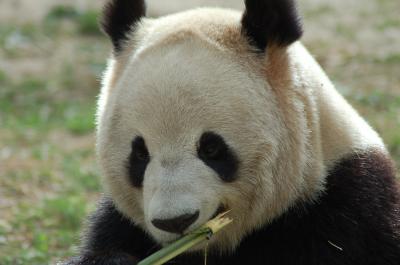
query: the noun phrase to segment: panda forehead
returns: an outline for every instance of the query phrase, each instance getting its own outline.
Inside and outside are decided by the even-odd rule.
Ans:
[[[155,19],[143,18],[140,23],[135,26],[135,30],[131,32],[124,44],[125,48],[119,55],[114,58],[116,62],[112,76],[111,85],[114,86],[122,73],[132,59],[164,48],[169,45],[187,40],[196,40],[200,42],[204,48],[215,49],[230,55],[243,64],[248,64],[252,61],[253,72],[259,70],[263,60],[254,51],[254,47],[248,44],[248,39],[242,34],[240,22],[241,13],[237,11],[217,8],[200,8],[166,16]]]
[[[234,10],[214,8],[199,8],[182,12],[155,19],[144,19],[137,30],[130,39],[133,43],[138,44],[143,47],[149,48],[149,46],[153,46],[157,47],[166,45],[177,40],[195,37],[203,40],[211,46],[233,50],[238,50],[244,46],[248,49],[248,42],[241,32],[241,26],[240,21],[241,17],[241,13]]]
[[[123,112],[124,120],[135,121],[135,126],[150,127],[155,130],[172,132],[191,128],[220,127],[226,127],[230,124],[245,120],[254,107],[257,92],[265,94],[265,80],[258,76],[252,76],[251,70],[242,65],[226,54],[217,50],[204,46],[202,41],[195,38],[178,41],[136,56],[129,64],[117,88],[114,92],[118,93],[118,100],[119,110]]]
[[[134,132],[154,142],[176,141],[183,137],[182,142],[192,142],[205,131],[214,131],[229,139],[235,139],[240,132],[250,130],[248,124],[256,120],[265,123],[268,116],[264,114],[274,111],[273,93],[269,88],[261,62],[255,53],[251,52],[239,29],[240,19],[240,12],[214,9],[200,9],[153,20],[145,20],[131,38],[131,48],[126,50],[117,60],[114,71],[119,71],[118,81],[112,85],[111,94],[117,94],[116,110],[119,123],[131,138]],[[123,71],[117,69],[119,64],[123,65]],[[125,60],[123,64],[119,60]]]
[[[181,103],[183,94],[196,94],[196,84],[198,92],[198,100],[209,94],[206,103],[212,104],[212,98],[218,101],[225,100],[233,95],[244,98],[243,94],[249,92],[241,82],[248,82],[249,76],[261,80],[265,79],[263,62],[251,49],[240,31],[240,13],[236,11],[213,8],[201,8],[181,13],[156,19],[145,19],[131,36],[126,49],[122,55],[115,58],[116,62],[110,70],[111,77],[108,89],[112,93],[118,85],[123,91],[117,93],[125,99],[129,99],[134,107],[132,100],[141,102],[147,93],[147,102],[156,102],[157,95],[171,95],[177,97]],[[191,105],[196,106],[196,102],[202,102],[197,100]],[[162,101],[167,102],[165,96]],[[203,102],[201,107],[207,106]],[[131,93],[136,96],[130,97]]]

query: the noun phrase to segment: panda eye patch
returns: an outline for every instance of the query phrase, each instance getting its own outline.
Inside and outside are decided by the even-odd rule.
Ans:
[[[210,159],[215,160],[219,158],[224,152],[225,150],[225,146],[224,144],[219,137],[213,137],[209,135],[208,136],[204,136],[201,140],[199,151],[199,156],[200,156],[205,159]]]
[[[132,142],[132,155],[134,155],[137,160],[145,161],[148,159],[149,155],[143,139],[141,137]]]
[[[150,156],[145,143],[143,137],[138,136],[132,141],[131,146],[131,152],[129,158],[128,170],[129,172],[129,177],[134,187],[139,187],[142,185],[146,168],[150,160]]]
[[[215,171],[219,175],[221,179],[227,182],[232,182],[235,178],[235,174],[237,170],[238,166],[238,160],[235,154],[225,142],[223,138],[219,135],[213,132],[204,132],[199,141],[198,149],[197,150],[198,156],[204,163]]]

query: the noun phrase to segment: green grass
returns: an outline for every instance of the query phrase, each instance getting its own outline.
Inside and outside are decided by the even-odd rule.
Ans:
[[[376,62],[379,63],[390,64],[394,64],[399,65],[400,63],[400,52],[396,53],[388,54],[386,56],[381,59],[377,59]]]
[[[79,32],[82,34],[87,35],[87,34],[94,35],[99,35],[100,33],[98,21],[98,16],[99,16],[98,12],[94,11],[86,11],[88,12],[81,13],[77,20]]]
[[[39,42],[41,37],[39,33],[40,29],[36,25],[29,23],[17,26],[11,24],[7,24],[0,26],[0,46],[4,56],[10,58],[17,58],[22,57],[27,55],[26,50],[28,46]]]
[[[51,199],[46,199],[34,206],[29,203],[21,203],[18,207],[20,211],[15,213],[14,219],[11,223],[13,234],[23,234],[27,242],[11,241],[5,246],[4,250],[9,254],[1,259],[2,264],[45,264],[54,259],[54,257],[67,255],[73,253],[73,249],[70,245],[77,241],[77,231],[81,226],[83,217],[87,214],[88,206],[84,197],[77,195],[68,195],[64,194]],[[5,236],[8,230],[0,227],[0,236],[3,230]]]
[[[8,25],[0,25],[0,43],[5,59],[16,62],[30,58],[61,56],[58,63],[45,66],[43,74],[11,74],[5,69],[0,71],[0,151],[7,153],[0,169],[0,191],[3,200],[10,204],[0,214],[0,264],[49,264],[73,254],[79,238],[79,232],[88,211],[92,209],[100,191],[99,176],[95,160],[93,136],[94,128],[95,101],[99,88],[99,77],[104,68],[108,47],[103,38],[98,38],[94,31],[96,16],[92,11],[78,12],[70,7],[55,7],[43,21],[36,24]],[[57,51],[37,51],[43,40],[55,43],[56,47],[77,38],[83,38],[74,48],[75,53],[62,55]],[[10,40],[15,39],[19,41],[10,46]]]
[[[318,5],[320,6],[315,6],[315,7],[304,12],[304,16],[306,17],[310,17],[314,18],[330,14],[334,12],[334,11],[330,6],[326,5]]]
[[[100,190],[97,168],[93,160],[94,154],[91,145],[71,151],[66,150],[62,145],[63,139],[61,139],[59,144],[54,143],[46,144],[43,149],[49,131],[38,129],[42,134],[43,139],[22,139],[32,146],[31,154],[27,156],[31,163],[35,164],[34,169],[14,171],[7,175],[8,179],[1,183],[5,192],[5,198],[16,196],[13,208],[7,213],[10,217],[6,223],[0,221],[0,264],[45,264],[73,254],[74,247],[78,242],[79,231],[83,221],[89,210],[93,208],[95,198]],[[25,145],[18,142],[14,145]]]
[[[48,13],[46,17],[46,20],[51,20],[70,19],[76,19],[74,18],[78,17],[79,13],[73,6],[63,5],[56,5],[58,6],[54,6]]]
[[[380,22],[377,26],[378,29],[382,31],[387,30],[385,29],[399,28],[400,26],[400,20],[398,19],[389,18]]]
[[[397,165],[397,168],[400,168],[400,94],[395,92],[390,92],[377,88],[372,89],[367,92],[363,89],[355,89],[344,85],[340,83],[336,83],[335,85],[338,90],[360,113],[369,123],[374,128],[375,128],[383,139]]]
[[[78,10],[72,6],[64,5],[57,5],[52,8],[48,13],[43,22],[47,32],[53,34],[59,30],[64,25],[68,25],[68,22],[72,23],[76,33],[87,36],[90,35],[95,36],[100,35],[99,24],[98,22],[99,18],[99,10],[88,10],[82,11]]]
[[[92,132],[94,128],[94,114],[95,110],[94,97],[91,99],[83,99],[81,98],[68,100],[62,99],[58,99],[58,91],[52,92],[45,80],[28,78],[16,84],[10,83],[4,86],[4,89],[0,91],[0,101],[3,111],[11,114],[3,117],[5,126],[13,130],[25,130],[31,128],[36,128],[39,130],[46,130],[63,127],[72,133],[77,134],[86,134]]]

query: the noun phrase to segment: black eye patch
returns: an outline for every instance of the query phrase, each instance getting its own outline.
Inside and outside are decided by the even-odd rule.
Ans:
[[[129,177],[134,187],[141,187],[142,185],[146,168],[150,160],[149,152],[148,151],[144,139],[139,136],[132,141],[131,146],[131,152],[129,158],[128,165],[128,169]]]
[[[236,176],[235,176],[237,171],[239,162],[235,154],[229,147],[221,136],[213,132],[204,132],[199,141],[199,145],[197,150],[198,156],[204,163],[215,171],[220,177],[223,181],[230,182],[234,181]]]

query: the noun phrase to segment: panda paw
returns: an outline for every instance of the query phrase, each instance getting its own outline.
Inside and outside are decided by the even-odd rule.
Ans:
[[[57,265],[136,265],[139,261],[139,260],[127,254],[120,253],[118,254],[113,254],[98,256],[84,256],[71,258],[71,259],[65,262],[57,263]]]

